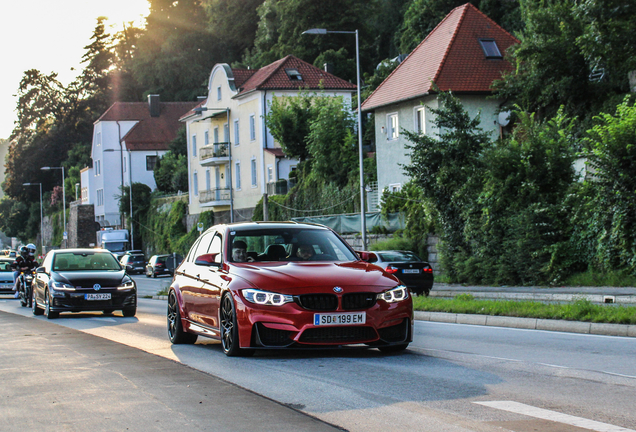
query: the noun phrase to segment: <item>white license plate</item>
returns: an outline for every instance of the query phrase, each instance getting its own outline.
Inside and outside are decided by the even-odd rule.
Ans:
[[[85,299],[88,300],[110,300],[111,298],[111,294],[109,293],[102,293],[98,294],[85,294]]]
[[[403,269],[403,273],[406,274],[419,274],[420,272],[420,270],[418,269]]]
[[[359,313],[349,313],[327,314],[314,314],[314,325],[320,326],[339,325],[349,325],[362,324],[366,323],[366,312],[361,312]]]

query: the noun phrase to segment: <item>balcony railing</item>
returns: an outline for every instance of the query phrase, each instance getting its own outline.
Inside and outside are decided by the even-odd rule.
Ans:
[[[230,188],[216,188],[214,189],[199,191],[199,203],[207,203],[218,202],[217,206],[218,205],[229,205],[230,197]]]
[[[267,192],[269,196],[276,195],[284,195],[296,185],[296,178],[292,178],[288,180],[286,179],[281,179],[275,182],[269,182],[267,185]]]
[[[218,143],[211,145],[205,146],[200,149],[199,156],[201,162],[208,161],[213,163],[216,161],[213,159],[218,159],[223,158],[224,162],[229,156],[229,143],[225,142],[223,143]]]

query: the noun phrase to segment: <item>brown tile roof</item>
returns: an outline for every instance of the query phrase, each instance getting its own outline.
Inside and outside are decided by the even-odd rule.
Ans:
[[[480,44],[479,39],[494,39],[502,54],[512,45],[520,42],[471,4],[467,3],[452,10],[438,25],[380,85],[362,104],[362,111],[369,111],[382,106],[419,97],[433,91],[435,83],[441,91],[489,93],[492,82],[501,77],[502,72],[512,70],[512,66],[508,61],[499,59],[487,59]]]
[[[283,89],[295,90],[302,88],[316,90],[322,89],[329,90],[349,90],[354,91],[356,88],[355,84],[350,83],[291,55],[289,55],[256,71],[243,83],[239,84],[236,75],[237,70],[232,70],[235,74],[235,84],[240,92],[234,97],[256,90],[285,90]],[[296,69],[302,78],[302,80],[291,79],[285,69]]]
[[[168,145],[176,136],[177,132],[182,125],[178,120],[182,115],[197,106],[197,102],[160,102],[160,117],[150,117],[148,103],[140,102],[116,102],[96,121],[139,121],[124,137],[127,147],[131,150],[168,150]]]

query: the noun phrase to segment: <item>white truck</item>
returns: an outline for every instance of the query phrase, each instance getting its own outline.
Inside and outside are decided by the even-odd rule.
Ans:
[[[119,258],[120,258],[124,255],[125,251],[129,250],[129,234],[127,229],[118,229],[120,230],[106,228],[97,232],[97,246],[106,249],[110,251]]]

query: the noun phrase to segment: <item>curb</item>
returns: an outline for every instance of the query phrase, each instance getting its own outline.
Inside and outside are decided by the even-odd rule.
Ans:
[[[636,295],[598,294],[577,293],[573,294],[559,293],[538,293],[530,292],[524,293],[486,292],[465,291],[464,292],[471,294],[475,299],[527,301],[548,302],[571,302],[578,299],[586,299],[593,303],[601,304],[604,303],[614,303],[624,305],[636,305]],[[449,298],[453,298],[462,292],[440,289],[435,289],[430,292],[430,297]]]
[[[615,324],[543,319],[484,315],[458,314],[437,312],[415,311],[414,314],[416,320],[438,322],[490,326],[549,331],[554,331],[587,334],[629,337],[636,337],[636,325]]]

